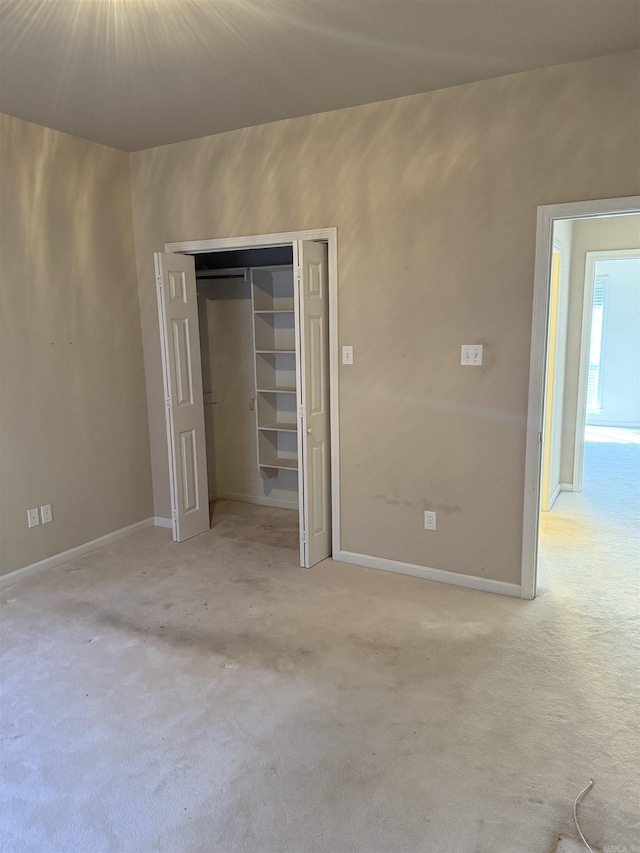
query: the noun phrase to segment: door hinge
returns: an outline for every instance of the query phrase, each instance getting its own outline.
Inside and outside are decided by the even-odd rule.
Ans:
[[[296,267],[296,272],[295,274],[298,281],[301,281],[302,277],[302,268],[298,267],[297,269]]]
[[[169,409],[171,409],[171,402],[170,397],[166,397],[166,407]]]
[[[159,274],[156,279],[157,285],[161,290],[162,287],[162,278]]]
[[[306,532],[302,532],[301,539],[304,544],[308,544],[308,537]]]
[[[298,412],[299,416],[303,418],[304,418],[304,407],[302,406],[300,406]]]

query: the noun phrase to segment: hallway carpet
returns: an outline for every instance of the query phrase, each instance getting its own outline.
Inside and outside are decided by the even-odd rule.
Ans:
[[[2,851],[31,853],[279,851],[427,851],[431,853],[545,853],[574,850],[573,799],[592,776],[596,784],[581,806],[582,829],[596,851],[638,845],[638,698],[635,651],[636,577],[610,548],[605,562],[585,535],[557,560],[545,550],[547,583],[537,601],[526,602],[328,561],[307,572],[299,569],[291,513],[223,503],[212,531],[178,546],[166,530],[150,529],[5,590],[0,599],[2,623]],[[573,566],[574,577],[557,575],[562,562]],[[597,580],[597,563],[607,575]]]

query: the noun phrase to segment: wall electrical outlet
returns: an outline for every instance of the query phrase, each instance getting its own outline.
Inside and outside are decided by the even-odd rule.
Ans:
[[[483,359],[483,345],[462,345],[461,350],[461,364],[466,366],[471,365],[477,366],[482,365]]]
[[[28,527],[31,528],[39,525],[40,524],[38,507],[32,508],[27,510],[28,520]]]
[[[49,523],[53,521],[52,508],[51,503],[46,505],[42,505],[40,509],[42,524]]]
[[[345,365],[353,365],[353,346],[342,346],[342,363]]]
[[[424,530],[436,531],[436,512],[432,511],[424,511]]]

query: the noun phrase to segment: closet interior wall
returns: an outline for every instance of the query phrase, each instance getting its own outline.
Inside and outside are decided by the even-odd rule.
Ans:
[[[207,459],[210,501],[222,498],[263,504],[298,510],[298,480],[296,471],[279,470],[277,476],[263,477],[259,468],[257,445],[257,410],[253,337],[253,317],[250,281],[234,273],[234,277],[209,279],[197,277],[198,307],[202,366]]]

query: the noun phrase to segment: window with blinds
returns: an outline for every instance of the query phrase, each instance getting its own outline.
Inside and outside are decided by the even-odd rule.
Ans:
[[[594,290],[592,308],[587,397],[587,411],[597,411],[601,409],[602,370],[601,369],[604,341],[606,304],[609,280],[609,276],[596,276],[594,283]]]

